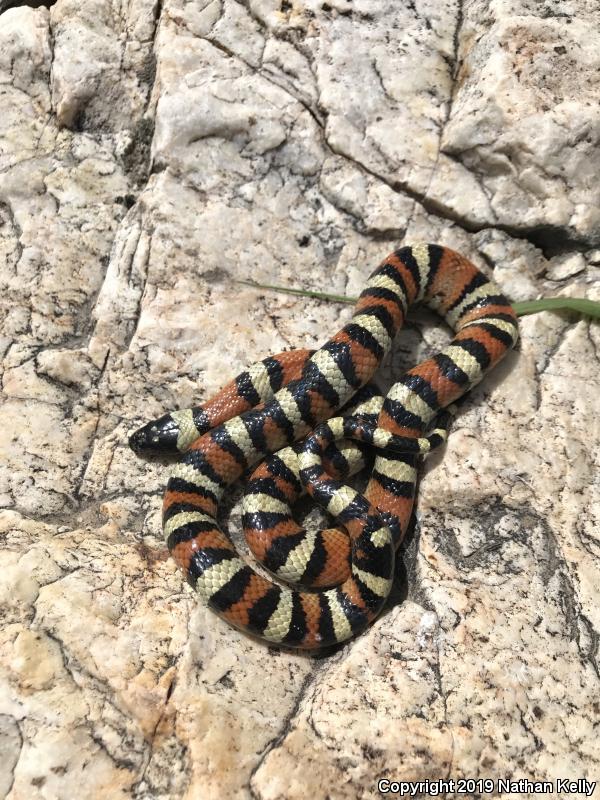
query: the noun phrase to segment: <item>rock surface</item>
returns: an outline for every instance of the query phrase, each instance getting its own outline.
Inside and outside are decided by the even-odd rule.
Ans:
[[[167,555],[159,524],[165,467],[134,458],[126,436],[143,421],[207,397],[248,363],[284,348],[315,345],[347,319],[349,308],[234,285],[239,278],[356,294],[370,271],[398,242],[423,239],[451,245],[491,272],[514,301],[555,294],[600,298],[600,52],[597,45],[600,11],[595,0],[517,0],[381,3],[370,0],[178,0],[58,1],[50,8],[12,7],[0,16],[0,244],[2,324],[0,651],[0,797],[11,798],[335,798],[378,797],[378,779],[599,778],[600,505],[599,462],[600,328],[576,317],[544,314],[522,319],[520,347],[469,397],[443,453],[428,460],[421,483],[416,530],[402,552],[399,601],[363,637],[321,660],[269,649],[238,634],[199,605]],[[434,319],[417,315],[383,371],[388,380],[447,340],[447,332]]]

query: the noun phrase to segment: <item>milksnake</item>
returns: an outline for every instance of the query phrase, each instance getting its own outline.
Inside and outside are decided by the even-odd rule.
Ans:
[[[379,614],[391,589],[396,549],[406,531],[414,502],[417,459],[444,440],[446,420],[440,412],[482,379],[516,342],[518,335],[515,313],[496,285],[464,257],[443,246],[419,244],[392,252],[372,274],[358,300],[351,320],[319,349],[290,351],[264,359],[239,375],[205,405],[168,414],[138,429],[129,440],[135,453],[183,453],[170,475],[164,498],[163,523],[170,554],[207,604],[229,623],[268,642],[311,650],[342,642],[359,633]],[[402,325],[409,306],[421,301],[439,313],[457,334],[444,350],[405,373],[384,397],[367,385]],[[286,583],[297,582],[311,590],[282,587],[259,574],[242,559],[217,522],[217,510],[226,488],[268,454],[251,476],[243,504],[243,522],[250,548],[269,571]],[[305,489],[344,527],[308,534],[293,521],[290,506]],[[376,456],[364,495],[344,484],[343,479],[360,468],[373,450]],[[354,407],[332,416],[356,396]]]

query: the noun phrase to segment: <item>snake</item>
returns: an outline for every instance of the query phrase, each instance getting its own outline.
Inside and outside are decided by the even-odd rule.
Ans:
[[[172,557],[201,599],[227,623],[269,644],[312,651],[342,643],[363,632],[382,612],[393,585],[396,551],[407,530],[414,504],[418,460],[446,440],[449,407],[482,379],[518,341],[516,314],[498,287],[467,258],[443,245],[417,243],[391,252],[369,277],[347,323],[317,350],[291,350],[264,359],[247,368],[205,404],[168,413],[133,432],[128,443],[136,454],[179,454],[169,476],[163,502],[163,528]],[[455,333],[446,348],[407,371],[383,396],[371,382],[376,369],[390,350],[410,307],[421,302],[439,314]],[[249,546],[263,567],[260,572],[241,556],[217,519],[225,491],[251,469],[242,506],[242,521]],[[334,519],[336,527],[307,532],[293,520],[292,506],[305,491]],[[370,472],[366,488],[362,494],[343,481],[368,463]]]

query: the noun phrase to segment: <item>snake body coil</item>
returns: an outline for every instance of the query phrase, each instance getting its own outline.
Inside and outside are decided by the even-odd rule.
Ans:
[[[172,470],[164,498],[163,519],[169,550],[189,581],[211,608],[233,625],[270,642],[311,649],[342,642],[364,629],[379,614],[392,585],[395,551],[407,528],[414,500],[416,459],[444,439],[442,427],[425,436],[444,409],[479,381],[515,343],[518,335],[514,311],[499,289],[462,256],[442,246],[420,244],[391,253],[370,277],[349,323],[318,350],[286,352],[252,365],[206,405],[169,414],[137,431],[129,442],[135,451],[183,452],[182,458]],[[407,372],[384,397],[367,394],[349,414],[333,417],[371,378],[402,325],[409,306],[420,301],[437,311],[457,333],[446,349]],[[281,579],[313,587],[312,592],[282,587],[255,572],[239,555],[217,522],[217,509],[226,488],[266,454],[273,454],[253,473],[244,502],[243,520],[250,546],[267,568]],[[347,531],[335,529],[308,534],[292,520],[290,506],[305,487]],[[364,496],[340,481],[364,464],[365,449],[376,449],[374,467]]]

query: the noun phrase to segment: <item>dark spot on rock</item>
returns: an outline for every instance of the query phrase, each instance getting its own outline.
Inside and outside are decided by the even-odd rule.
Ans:
[[[567,51],[566,47],[562,45],[558,46],[555,46],[554,49],[555,52],[560,55],[564,55],[568,52]]]
[[[218,683],[226,687],[227,688],[233,688],[235,684],[233,680],[229,677],[229,672],[231,671],[227,671],[218,681]]]
[[[55,4],[56,0],[0,0],[0,14],[12,8],[16,7],[27,6],[33,8],[38,8],[42,6],[48,7],[48,8]]]
[[[200,277],[211,283],[215,283],[223,281],[230,276],[224,269],[216,267],[218,268],[209,269],[204,271],[200,273]]]
[[[79,109],[73,120],[71,127],[71,130],[75,132],[82,132],[85,130],[86,122],[86,117],[85,108],[81,108],[83,109]]]
[[[367,744],[363,744],[361,748],[363,754],[367,760],[374,760],[382,755],[383,751],[380,749]]]
[[[156,58],[153,52],[150,52],[144,59],[138,74],[140,82],[145,84],[151,87],[154,83],[156,72]]]
[[[303,235],[298,241],[298,243],[300,247],[307,247],[310,241],[310,236],[308,235]]]
[[[169,552],[167,548],[163,546],[156,548],[151,548],[144,542],[140,542],[136,544],[135,548],[143,561],[151,568],[156,562],[166,562],[169,558]]]
[[[142,118],[136,125],[132,133],[131,142],[123,154],[122,161],[125,170],[135,183],[139,185],[144,184],[148,176],[150,160],[150,149],[154,131],[154,121],[149,118]]]
[[[135,198],[132,194],[128,194],[124,196],[119,195],[114,198],[114,202],[118,204],[124,205],[127,209],[131,208],[135,202]]]

